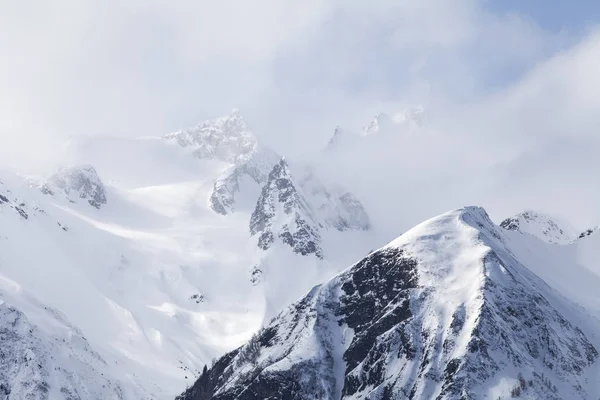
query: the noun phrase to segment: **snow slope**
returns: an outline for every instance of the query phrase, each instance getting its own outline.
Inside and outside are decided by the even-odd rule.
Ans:
[[[381,249],[372,253],[328,282],[311,290],[307,295],[284,311],[242,347],[222,356],[179,400],[280,398],[293,399],[384,399],[401,398],[426,399],[511,398],[511,391],[520,391],[520,397],[530,399],[596,398],[598,394],[598,321],[554,290],[528,269],[529,264],[544,261],[535,252],[523,262],[513,252],[514,232],[506,233],[493,224],[483,209],[467,207],[424,222]],[[543,242],[532,236],[529,250],[541,251],[543,246],[563,247]]]
[[[322,244],[333,251],[325,258],[301,256],[280,243],[265,251],[258,248],[249,231],[250,218],[268,174],[279,158],[257,144],[237,114],[211,121],[177,135],[160,138],[125,139],[98,136],[74,138],[63,148],[64,166],[47,176],[20,176],[8,171],[0,171],[0,282],[11,282],[5,287],[0,285],[0,294],[10,308],[4,321],[20,320],[34,331],[29,338],[15,330],[14,357],[20,357],[21,348],[29,347],[41,361],[41,384],[48,386],[49,399],[62,399],[62,386],[79,398],[168,399],[185,389],[214,358],[244,343],[273,315],[318,282],[333,276],[342,266],[366,253],[374,240],[368,230],[322,230]],[[241,168],[245,170],[236,183],[232,212],[217,213],[211,202],[220,179]],[[0,376],[0,383],[21,398],[26,376],[10,370]],[[54,321],[38,309],[57,310],[61,317]],[[325,215],[347,215],[347,209],[337,213],[334,206]],[[72,382],[75,371],[82,370],[81,382]],[[350,251],[338,251],[348,242],[355,244]],[[265,176],[255,180],[250,176],[258,171]],[[65,362],[52,363],[59,355]]]

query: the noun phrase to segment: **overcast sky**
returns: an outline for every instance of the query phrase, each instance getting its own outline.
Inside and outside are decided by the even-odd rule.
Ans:
[[[600,112],[600,4],[596,1],[489,0],[419,1],[387,0],[352,1],[334,0],[175,1],[142,0],[114,1],[58,0],[54,1],[0,0],[0,155],[7,163],[41,159],[46,147],[74,135],[150,136],[160,135],[239,108],[261,139],[284,154],[308,154],[325,145],[337,123],[356,131],[378,111],[393,112],[413,103],[424,105],[430,133],[400,162],[397,153],[387,154],[404,172],[385,176],[396,181],[424,177],[445,182],[447,201],[432,200],[423,214],[463,202],[484,204],[500,213],[527,206],[561,214],[581,225],[600,219],[600,192],[597,188]],[[468,174],[480,183],[463,188],[455,186]],[[428,159],[425,175],[410,166]],[[364,174],[367,182],[370,173],[383,173],[384,166]],[[501,188],[512,198],[500,201]],[[424,190],[423,198],[435,195]]]

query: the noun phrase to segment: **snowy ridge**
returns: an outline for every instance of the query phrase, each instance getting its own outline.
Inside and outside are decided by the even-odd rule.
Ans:
[[[596,348],[576,324],[585,318],[581,311],[559,296],[515,259],[501,230],[493,224],[483,209],[467,207],[430,220],[416,227],[385,247],[373,253],[323,285],[316,288],[277,317],[246,345],[224,356],[199,378],[195,385],[178,398],[184,400],[277,398],[296,399],[378,399],[409,398],[413,399],[510,398],[513,391],[519,391],[522,397],[532,399],[588,398],[588,390],[596,388],[586,377],[598,356]]]
[[[550,243],[566,244],[572,242],[576,237],[573,229],[567,226],[563,223],[556,222],[554,218],[534,211],[526,211],[506,219],[501,222],[500,227],[510,230],[532,235]]]
[[[424,117],[424,109],[420,106],[408,108],[398,113],[391,115],[384,113],[380,113],[376,114],[372,121],[366,126],[363,129],[362,135],[367,136],[379,133],[390,133],[404,128],[408,128],[418,126],[422,124]]]
[[[234,164],[248,160],[257,147],[257,141],[254,135],[250,131],[247,125],[236,108],[229,115],[203,122],[194,127],[171,133],[165,136],[165,139],[177,142],[181,146],[190,149],[196,157],[203,159],[215,159]]]
[[[332,136],[325,147],[325,151],[332,151],[352,147],[358,145],[364,140],[373,139],[372,137],[394,135],[414,131],[418,128],[422,127],[425,121],[425,112],[423,106],[416,106],[407,108],[395,114],[390,114],[382,112],[375,115],[371,121],[358,133],[352,132],[345,129],[340,126],[336,127]]]
[[[0,364],[0,396],[9,399],[67,399],[72,400],[86,398],[125,399],[125,392],[111,375],[110,367],[90,346],[79,330],[72,325],[56,310],[38,305],[37,318],[45,320],[47,326],[41,327],[32,322],[24,313],[2,300],[0,307],[0,337],[2,362]]]

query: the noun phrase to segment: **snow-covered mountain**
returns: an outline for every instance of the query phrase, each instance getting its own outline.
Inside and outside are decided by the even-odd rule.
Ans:
[[[534,212],[523,213],[496,227],[481,209],[467,208],[427,221],[378,251],[373,251],[406,227],[374,224],[359,198],[333,180],[316,160],[290,159],[262,145],[238,112],[166,136],[129,139],[99,136],[72,138],[64,148],[63,167],[43,176],[23,176],[0,170],[0,328],[3,345],[0,363],[0,398],[81,399],[171,399],[202,376],[187,396],[206,398],[262,398],[269,395],[327,398],[443,398],[507,398],[510,390],[521,390],[524,398],[597,398],[600,394],[598,361],[600,300],[596,293],[600,283],[600,236],[591,229],[579,235],[561,222]],[[364,137],[347,132],[349,141],[376,144],[357,149],[366,153],[381,145],[420,139],[423,135],[396,135],[417,125],[397,117],[399,131],[380,130]],[[377,206],[377,192],[367,193],[370,207]],[[333,152],[321,152],[344,168]]]
[[[71,399],[96,398],[120,400],[132,395],[124,391],[107,362],[94,350],[79,330],[74,326],[58,311],[42,305],[31,299],[26,309],[22,311],[7,303],[6,286],[9,282],[2,282],[4,291],[0,306],[0,341],[2,345],[0,369],[0,397],[8,399]],[[35,314],[36,324],[26,314]]]
[[[274,319],[245,345],[223,356],[201,375],[196,384],[178,398],[183,400],[280,398],[291,399],[391,399],[395,398],[428,399],[506,398],[585,399],[597,397],[598,352],[597,321],[552,289],[528,269],[516,256],[512,244],[515,237],[494,225],[482,208],[467,207],[430,220],[416,227],[381,249],[372,253],[323,285],[316,287]],[[546,244],[530,237],[540,252]]]
[[[269,176],[283,157],[261,145],[237,112],[165,137],[119,138],[98,136],[72,138],[63,149],[63,166],[47,175],[23,176],[7,171],[0,171],[0,284],[0,297],[32,333],[31,337],[12,330],[11,318],[4,332],[13,339],[17,360],[28,346],[40,361],[39,383],[48,389],[49,399],[83,398],[169,399],[182,391],[210,360],[244,343],[268,319],[305,292],[372,248],[377,241],[364,208],[350,192],[323,180],[302,159],[289,164],[290,183],[305,204],[302,219],[311,214],[321,253],[296,253],[286,234],[266,250],[259,248],[249,229],[252,213],[257,209],[262,192],[270,188]],[[27,390],[24,376],[31,363],[0,373],[0,388],[20,397]],[[62,317],[57,323],[38,310],[56,310]],[[286,215],[278,199],[275,203],[278,222]],[[292,239],[299,241],[298,231],[289,231]],[[338,250],[350,242],[353,246],[345,251]]]
[[[166,139],[175,141],[181,146],[189,149],[196,157],[204,159],[217,159],[226,162],[233,163],[237,163],[248,160],[255,151],[258,145],[256,138],[251,132],[237,109],[234,109],[230,114],[225,116],[203,122],[194,127],[171,133],[165,136]]]
[[[223,215],[246,209],[247,210],[249,205],[254,206],[258,196],[257,193],[263,185],[267,183],[268,174],[281,157],[273,151],[265,148],[258,148],[250,154],[248,159],[233,165],[215,180],[213,191],[210,197],[210,207],[216,212]]]
[[[330,151],[349,148],[359,145],[365,141],[370,140],[378,136],[394,136],[405,133],[412,132],[424,125],[425,113],[423,106],[416,106],[407,108],[399,112],[392,114],[381,112],[375,115],[372,120],[357,133],[345,129],[340,126],[336,126],[333,134],[327,143],[325,150]]]
[[[525,234],[529,234],[551,243],[565,244],[573,241],[576,237],[575,230],[564,223],[557,222],[556,219],[538,212],[532,211],[525,211],[512,217],[506,219],[501,222],[500,227]]]

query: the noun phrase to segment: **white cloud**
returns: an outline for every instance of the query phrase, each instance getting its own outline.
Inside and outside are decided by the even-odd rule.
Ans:
[[[581,220],[600,216],[591,211],[600,198],[589,186],[580,147],[564,145],[565,141],[589,143],[597,138],[599,34],[592,32],[576,44],[577,35],[547,33],[521,14],[491,14],[476,0],[436,1],[375,0],[350,2],[338,0],[180,1],[168,4],[159,0],[19,2],[0,0],[0,47],[4,50],[0,69],[0,158],[9,163],[41,161],[48,147],[72,134],[157,135],[239,107],[264,140],[286,153],[312,151],[325,144],[337,123],[356,130],[378,111],[395,111],[407,103],[424,103],[430,124],[422,138],[384,149],[360,171],[346,171],[346,180],[365,184],[359,190],[380,190],[380,197],[390,200],[389,210],[396,200],[408,209],[399,224],[409,223],[463,203],[482,203],[500,214],[535,205]],[[580,212],[566,206],[566,194],[550,202],[559,187],[586,194],[572,201]],[[563,149],[560,163],[541,162]],[[385,184],[377,184],[369,174],[376,174]],[[587,152],[589,170],[596,165]],[[563,166],[576,159],[572,170]]]

